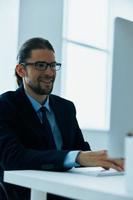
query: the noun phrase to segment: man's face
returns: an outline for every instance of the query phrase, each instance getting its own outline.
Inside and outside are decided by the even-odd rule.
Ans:
[[[38,95],[48,95],[52,92],[53,86],[55,80],[56,74],[56,70],[53,68],[48,67],[46,70],[40,71],[37,69],[32,65],[27,65],[25,69],[25,76],[23,77],[24,85],[28,92],[28,90],[33,92]],[[39,61],[48,62],[46,63],[51,63],[55,62],[55,56],[53,51],[46,49],[38,49],[36,50],[32,50],[31,55],[31,57],[25,62],[30,63],[34,63]]]

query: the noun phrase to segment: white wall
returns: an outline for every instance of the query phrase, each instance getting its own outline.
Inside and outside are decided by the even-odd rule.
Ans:
[[[131,20],[133,20],[133,1],[131,0],[109,0],[110,2],[110,13],[112,18],[117,16],[125,18]]]
[[[18,25],[19,5],[19,0],[0,0],[0,93],[2,93],[6,91],[11,89],[12,91],[15,87],[15,83],[14,72],[16,61],[17,44],[18,40]]]

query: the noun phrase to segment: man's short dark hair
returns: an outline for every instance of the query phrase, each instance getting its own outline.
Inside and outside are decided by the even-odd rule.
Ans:
[[[17,56],[17,60],[19,64],[24,63],[25,63],[28,58],[30,58],[31,54],[32,49],[33,50],[40,49],[47,49],[52,51],[55,52],[53,47],[49,41],[43,38],[35,37],[36,38],[32,38],[26,41],[21,47],[19,51]],[[15,69],[15,74],[17,81],[18,85],[20,86],[22,83],[22,79],[17,73]]]

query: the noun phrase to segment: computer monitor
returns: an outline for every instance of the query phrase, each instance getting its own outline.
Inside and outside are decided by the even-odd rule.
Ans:
[[[130,21],[119,17],[116,17],[114,23],[113,46],[112,51],[113,49],[112,56],[112,79],[111,100],[110,121],[109,140],[108,149],[109,153],[109,157],[117,158],[124,157],[124,147],[125,137],[128,132],[132,130],[133,130],[133,22]]]

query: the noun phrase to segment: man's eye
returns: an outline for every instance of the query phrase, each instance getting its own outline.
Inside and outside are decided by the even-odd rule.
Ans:
[[[39,68],[45,68],[46,67],[46,63],[38,63],[35,65]]]

